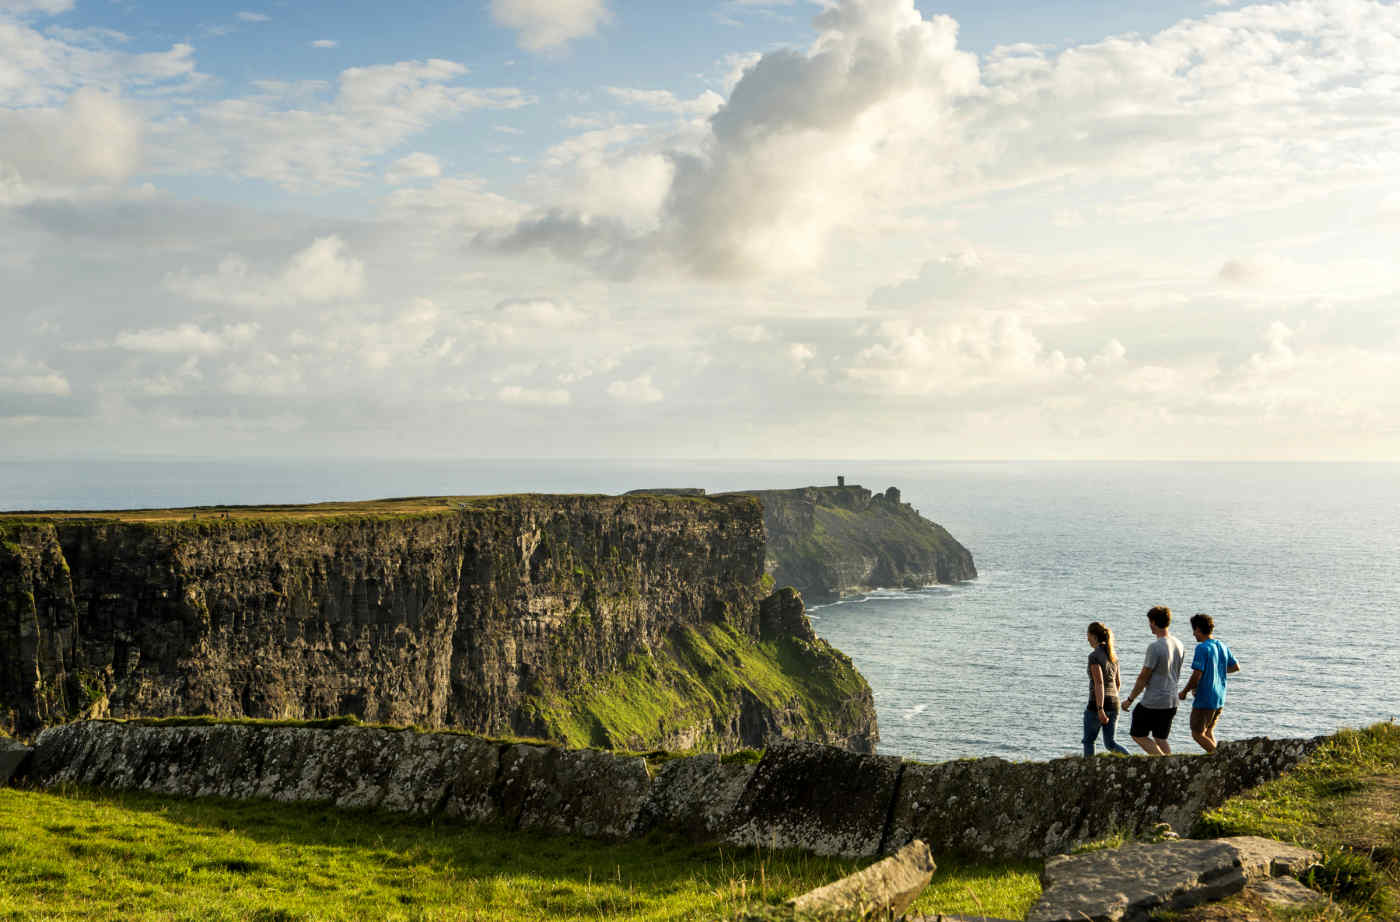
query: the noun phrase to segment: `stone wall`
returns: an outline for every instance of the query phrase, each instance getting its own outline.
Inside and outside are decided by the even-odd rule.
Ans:
[[[925,764],[800,742],[774,743],[755,765],[723,760],[714,754],[673,758],[653,767],[639,756],[487,740],[476,736],[352,727],[322,729],[243,725],[153,726],[91,720],[46,730],[38,739],[26,782],[47,788],[65,783],[178,795],[326,802],[349,808],[373,808],[561,833],[626,839],[662,829],[699,841],[803,849],[822,854],[871,857],[921,838],[939,852],[962,852],[989,858],[1043,857],[1116,832],[1144,832],[1162,820],[1186,833],[1203,811],[1296,765],[1319,741],[1255,739],[1224,743],[1213,756],[1065,758],[1047,762],[1013,763],[994,758]]]

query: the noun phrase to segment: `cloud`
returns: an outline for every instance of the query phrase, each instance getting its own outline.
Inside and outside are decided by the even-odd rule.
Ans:
[[[510,299],[499,304],[496,309],[502,318],[513,325],[555,330],[576,328],[588,321],[588,315],[577,308],[567,304],[563,304],[547,299]]]
[[[1100,354],[1089,359],[1046,348],[1034,331],[1019,315],[1002,313],[981,315],[967,320],[948,321],[927,328],[901,320],[883,322],[878,328],[878,342],[861,350],[844,372],[848,383],[866,392],[894,396],[919,396],[980,394],[985,399],[995,394],[1004,400],[1008,394],[1022,395],[1040,390],[1059,380],[1093,373],[1094,369],[1123,361],[1124,349],[1116,340],[1108,343]]]
[[[603,0],[491,0],[491,15],[498,24],[517,31],[520,47],[530,51],[540,51],[562,45],[574,39],[594,34],[599,26],[611,20],[611,14]]]
[[[10,13],[16,15],[24,15],[36,13],[47,15],[55,15],[69,11],[74,7],[74,0],[0,0],[0,13]]]
[[[475,177],[442,178],[427,186],[415,186],[397,189],[382,200],[382,210],[387,219],[407,225],[441,230],[454,229],[471,235],[491,228],[503,232],[519,221],[529,211],[526,206],[488,190],[486,181]]]
[[[185,323],[173,328],[158,328],[120,332],[113,343],[119,349],[140,352],[188,354],[193,355],[218,353],[232,347],[245,345],[255,339],[259,326],[249,323],[230,325],[218,331],[207,331],[194,323]]]
[[[75,91],[85,88],[115,96],[176,86],[188,86],[202,79],[195,68],[193,47],[183,43],[174,44],[167,51],[132,53],[111,46],[126,39],[118,33],[87,31],[81,41],[64,40],[65,31],[49,36],[19,22],[0,22],[0,108],[61,106]]]
[[[650,373],[628,380],[617,380],[610,383],[607,389],[608,395],[621,402],[639,404],[647,404],[659,402],[664,399],[664,393],[654,385]]]
[[[224,258],[214,273],[201,275],[184,272],[166,276],[165,285],[167,289],[196,301],[252,307],[325,302],[355,297],[365,290],[365,270],[362,261],[348,254],[344,241],[337,234],[316,239],[311,245],[293,255],[281,273],[274,276],[263,276],[255,271],[240,257],[233,255]]]
[[[72,390],[69,382],[65,376],[42,363],[29,360],[22,357],[13,357],[0,364],[0,392],[27,396],[62,397],[70,395]]]
[[[235,17],[240,21],[250,23],[260,23],[270,21],[271,17],[263,13],[248,11],[239,11]]]
[[[310,46],[319,49],[326,49],[338,47],[338,41],[327,39],[319,39],[309,42]]]
[[[550,389],[537,389],[527,388],[515,385],[501,387],[497,394],[499,400],[506,404],[541,406],[567,406],[571,401],[571,396],[568,390],[562,388]]]
[[[140,116],[121,99],[94,88],[86,87],[72,93],[61,108],[0,109],[0,164],[9,165],[27,185],[58,186],[86,183],[117,183],[131,175],[141,163],[144,127]]]
[[[420,152],[415,152],[396,160],[385,173],[385,179],[388,183],[396,185],[420,179],[432,179],[442,176],[441,164],[435,156]]]
[[[467,71],[463,65],[448,60],[432,59],[347,69],[340,74],[332,99],[322,100],[326,86],[316,82],[301,84],[262,83],[260,94],[220,100],[184,117],[165,119],[152,129],[159,139],[162,166],[174,172],[221,172],[261,179],[291,187],[310,185],[355,186],[370,176],[370,160],[385,153],[432,124],[477,109],[510,109],[528,105],[534,100],[514,88],[478,89],[455,84]]]
[[[786,350],[786,357],[793,366],[799,369],[803,368],[817,356],[810,344],[800,343],[791,343]]]
[[[728,331],[730,338],[736,341],[753,344],[768,340],[770,335],[767,329],[761,324],[739,324],[730,327]]]
[[[729,277],[770,271],[789,272],[814,267],[829,233],[855,219],[888,182],[886,151],[914,125],[937,124],[947,118],[951,102],[978,89],[976,57],[956,49],[956,24],[944,15],[925,20],[910,0],[847,0],[817,16],[818,38],[806,52],[785,49],[765,54],[743,71],[724,105],[710,117],[702,136],[665,151],[671,167],[650,233],[636,234],[637,220],[608,222],[584,212],[558,209],[525,222],[506,246],[547,246],[563,257],[591,259],[612,270],[664,257],[702,276]]]
[[[724,97],[708,89],[693,99],[681,100],[668,90],[645,90],[610,86],[605,88],[607,92],[620,102],[656,111],[682,116],[707,118],[714,115],[724,104]]]
[[[1230,284],[1241,285],[1250,285],[1265,278],[1265,272],[1256,264],[1245,260],[1230,259],[1223,263],[1216,274],[1217,280]]]

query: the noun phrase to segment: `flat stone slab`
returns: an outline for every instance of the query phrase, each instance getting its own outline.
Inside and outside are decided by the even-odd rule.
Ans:
[[[1249,884],[1246,889],[1270,904],[1286,907],[1303,907],[1327,901],[1326,896],[1304,885],[1291,877],[1280,877],[1256,881]]]
[[[5,738],[0,738],[0,786],[7,785],[16,772],[31,754],[31,749],[11,739]]]
[[[1239,837],[1213,840],[1180,840],[1127,846],[1075,855],[1064,855],[1048,858],[1042,877],[1043,895],[1027,916],[1027,922],[1140,922],[1157,910],[1181,909],[1221,899],[1244,889],[1249,880],[1267,878],[1278,873],[1305,867],[1319,860],[1316,853],[1257,837]]]
[[[1230,843],[1239,852],[1246,876],[1252,880],[1274,877],[1297,877],[1321,861],[1321,855],[1316,851],[1257,836],[1236,836],[1218,840]]]
[[[889,857],[835,882],[813,890],[793,899],[791,905],[797,919],[839,919],[854,922],[870,919],[899,919],[928,884],[936,867],[928,846],[919,839]]]

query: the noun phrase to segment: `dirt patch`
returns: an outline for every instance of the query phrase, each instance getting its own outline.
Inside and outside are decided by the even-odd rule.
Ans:
[[[1400,776],[1388,775],[1377,775],[1363,779],[1360,790],[1346,798],[1344,808],[1339,811],[1338,841],[1349,850],[1374,854],[1382,862],[1395,860],[1397,847],[1400,843]]]

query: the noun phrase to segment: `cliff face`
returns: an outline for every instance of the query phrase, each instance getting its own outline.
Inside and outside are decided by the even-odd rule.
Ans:
[[[939,525],[920,516],[893,487],[879,495],[856,485],[752,492],[763,504],[767,546],[766,569],[780,586],[794,586],[808,602],[827,602],[880,587],[915,587],[977,578],[971,553]]]
[[[752,498],[514,496],[388,502],[327,512],[313,507],[192,513],[0,517],[0,725],[21,733],[86,714],[116,716],[197,714],[297,718],[350,714],[371,721],[555,738],[578,745],[642,747],[673,745],[729,750],[788,735],[869,750],[877,737],[870,690],[846,658],[813,637],[763,630],[763,530],[759,506]]]

